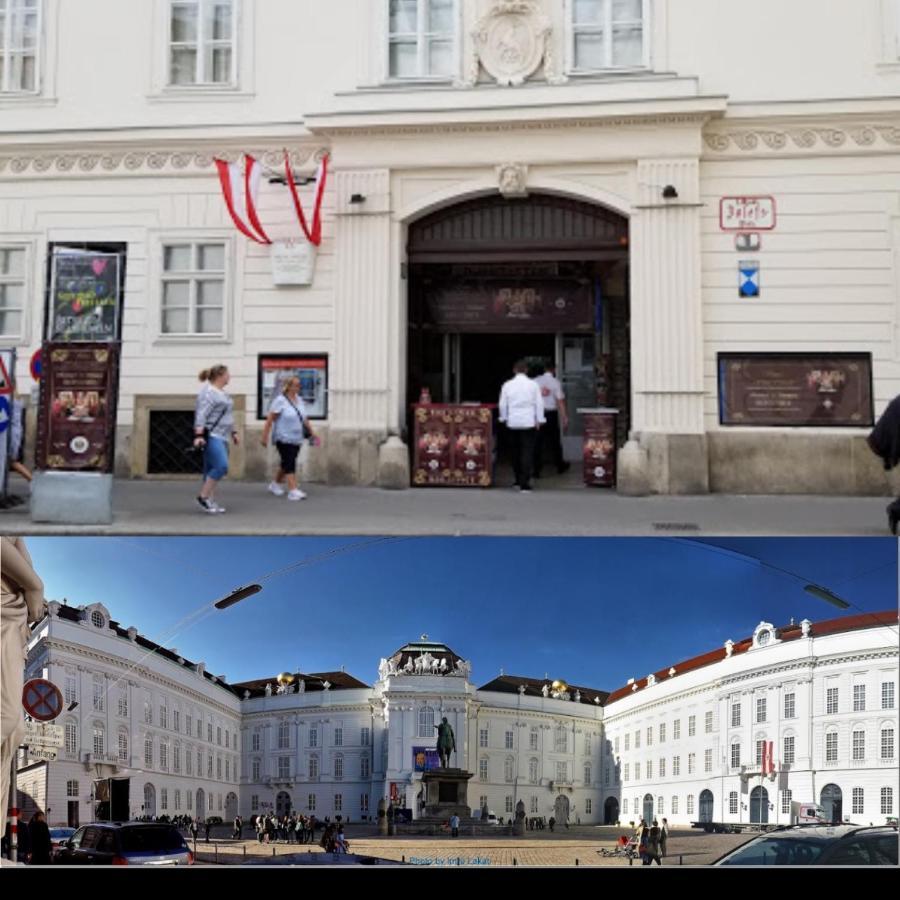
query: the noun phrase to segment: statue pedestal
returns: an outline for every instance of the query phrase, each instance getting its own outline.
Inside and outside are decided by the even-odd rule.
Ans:
[[[459,769],[443,768],[422,773],[422,782],[425,789],[425,817],[445,820],[454,814],[463,819],[471,819],[471,810],[467,802],[468,781],[473,777],[472,773]]]

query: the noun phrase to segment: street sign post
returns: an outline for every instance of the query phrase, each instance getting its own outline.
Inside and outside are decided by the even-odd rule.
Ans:
[[[35,748],[29,747],[27,751],[27,756],[33,760],[50,761],[56,761],[58,757],[58,750],[55,748],[45,748],[41,747]]]
[[[63,726],[33,722],[25,722],[25,733],[21,743],[32,748],[59,748],[64,746],[64,730]]]
[[[61,691],[51,682],[44,679],[32,679],[23,686],[22,701],[26,713],[38,722],[48,722],[59,716],[63,708],[63,699]]]

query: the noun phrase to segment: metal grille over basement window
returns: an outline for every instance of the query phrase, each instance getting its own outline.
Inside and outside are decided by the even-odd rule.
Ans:
[[[150,434],[147,465],[147,474],[200,474],[202,470],[202,461],[185,453],[185,448],[189,447],[193,439],[194,411],[160,411],[150,411]]]

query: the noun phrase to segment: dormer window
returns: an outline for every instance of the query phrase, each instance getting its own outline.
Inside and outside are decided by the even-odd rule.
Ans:
[[[774,626],[770,623],[762,622],[754,630],[752,646],[755,649],[767,647],[779,642],[779,637]]]
[[[456,0],[388,0],[388,76],[392,79],[449,79],[453,74],[456,64],[456,39],[457,27]]]
[[[649,0],[570,0],[570,67],[575,72],[591,72],[643,68],[649,65],[647,33]]]
[[[757,642],[758,646],[765,646],[769,644],[772,637],[771,632],[767,629],[760,631],[757,637]]]

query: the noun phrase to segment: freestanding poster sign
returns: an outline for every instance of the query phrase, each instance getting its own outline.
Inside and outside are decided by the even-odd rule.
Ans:
[[[66,524],[109,524],[112,520],[112,485],[127,244],[69,243],[50,245],[46,285],[45,341],[42,348],[37,458],[31,505],[33,521]]]

